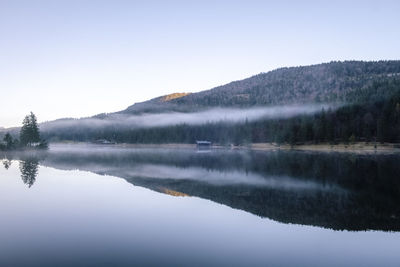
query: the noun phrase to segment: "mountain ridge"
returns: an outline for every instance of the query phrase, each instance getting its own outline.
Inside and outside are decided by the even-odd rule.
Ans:
[[[340,142],[361,141],[400,142],[400,60],[389,61],[352,61],[323,63],[309,66],[282,68],[261,74],[196,93],[175,93],[155,98],[129,106],[124,110],[112,113],[103,113],[90,117],[75,119],[61,119],[40,124],[44,139],[51,140],[93,141],[103,139],[129,143],[192,143],[196,140],[212,140],[216,143],[225,144],[245,144],[251,142],[288,142],[292,144],[300,142]],[[301,108],[296,108],[294,113],[290,111],[294,105]],[[252,114],[253,119],[248,119],[247,114]],[[315,106],[322,107],[316,111]],[[276,114],[271,117],[266,114]],[[18,130],[13,130],[15,136]]]
[[[142,102],[136,103],[117,113],[139,113],[169,111],[191,111],[211,107],[245,107],[271,105],[292,104],[346,102],[356,102],[356,96],[351,95],[357,90],[367,89],[375,82],[389,81],[400,79],[400,60],[382,60],[380,61],[339,61],[303,66],[279,68],[265,73],[260,73],[244,79],[235,81],[206,90],[172,99],[166,103],[159,103],[159,99],[167,96],[158,97]]]

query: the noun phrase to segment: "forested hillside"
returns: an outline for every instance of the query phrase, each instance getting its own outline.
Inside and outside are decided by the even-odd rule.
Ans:
[[[355,104],[346,105],[335,110],[327,109],[313,115],[299,115],[291,118],[267,119],[250,122],[246,121],[242,123],[216,122],[199,125],[180,124],[163,127],[139,128],[120,128],[110,125],[100,129],[87,126],[76,127],[72,126],[63,128],[62,131],[58,130],[46,131],[46,138],[53,140],[91,141],[99,139],[105,139],[118,142],[135,143],[193,143],[197,140],[210,140],[215,143],[225,145],[230,144],[241,145],[258,142],[288,143],[293,144],[310,142],[315,143],[328,142],[332,144],[360,141],[374,141],[399,143],[400,139],[400,81],[395,86],[397,93],[387,99]]]
[[[390,83],[394,80],[400,79],[400,61],[381,61],[375,62],[347,61],[345,62],[334,62],[308,66],[285,68],[259,74],[243,80],[237,81],[208,90],[179,97],[167,102],[163,101],[163,97],[156,98],[149,101],[132,105],[122,112],[128,113],[157,112],[168,110],[191,111],[201,108],[228,106],[245,107],[259,105],[298,104],[318,102],[327,103],[337,102],[344,103],[352,103],[392,94],[392,88],[386,86],[385,82]]]
[[[59,140],[92,141],[103,139],[116,142],[139,143],[193,143],[197,140],[204,139],[220,144],[246,144],[254,142],[298,143],[311,142],[315,143],[324,142],[336,143],[340,142],[361,141],[400,142],[400,61],[381,61],[375,62],[347,61],[300,67],[282,68],[208,90],[193,94],[179,93],[159,97],[145,102],[135,104],[120,112],[109,114],[100,114],[90,118],[78,119],[64,119],[42,124],[41,129],[45,138],[51,141]],[[261,117],[256,120],[243,120],[234,122],[221,119],[206,118],[204,123],[198,123],[173,121],[177,114],[196,114],[198,119],[202,111],[218,108],[236,109],[236,113],[245,112],[244,109],[266,107],[305,106],[323,102],[328,108],[321,109],[311,114],[299,113],[291,116]],[[145,120],[158,120],[160,126],[138,127],[137,120],[142,120],[141,125],[149,125]],[[161,114],[161,117],[146,117],[145,114]],[[125,120],[123,124],[119,121],[121,117]]]

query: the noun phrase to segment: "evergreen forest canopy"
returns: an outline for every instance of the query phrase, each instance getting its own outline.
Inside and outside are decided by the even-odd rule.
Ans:
[[[317,143],[324,142],[335,143],[361,141],[400,142],[400,61],[378,61],[374,62],[352,61],[345,61],[298,67],[282,68],[204,91],[190,94],[180,93],[160,97],[144,102],[135,104],[122,111],[109,114],[100,114],[90,118],[78,119],[64,119],[41,124],[42,136],[51,141],[65,140],[84,141],[108,140],[115,142],[138,143],[193,143],[197,140],[208,140],[218,144],[234,144],[241,145],[256,142],[270,142],[294,144],[308,142]],[[244,109],[249,108],[300,105],[309,105],[311,104],[325,104],[329,106],[311,114],[299,113],[289,117],[263,118],[233,122],[224,120],[216,121],[211,120],[202,124],[195,124],[178,122],[174,124],[151,127],[138,127],[134,124],[128,124],[123,127],[114,119],[117,115],[126,116],[140,116],[148,114],[163,114],[173,118],[175,114],[190,114],[217,108]],[[84,123],[86,119],[93,123]],[[148,117],[143,116],[143,121]]]

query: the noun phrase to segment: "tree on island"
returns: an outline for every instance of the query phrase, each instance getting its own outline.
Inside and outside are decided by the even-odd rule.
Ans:
[[[39,128],[38,126],[36,117],[32,112],[24,118],[23,122],[23,126],[21,127],[20,134],[20,143],[22,147],[30,147],[47,148],[47,144],[46,141],[42,140],[41,141]]]

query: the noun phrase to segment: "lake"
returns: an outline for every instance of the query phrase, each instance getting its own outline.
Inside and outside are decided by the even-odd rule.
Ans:
[[[346,153],[321,153],[288,151],[212,150],[133,147],[76,144],[64,145],[55,144],[47,152],[0,153],[0,266],[11,266],[207,266],[400,266],[400,155],[361,155]]]

